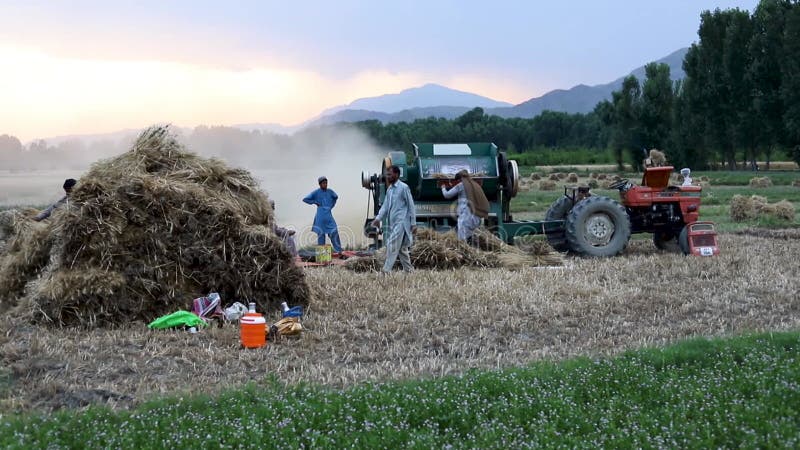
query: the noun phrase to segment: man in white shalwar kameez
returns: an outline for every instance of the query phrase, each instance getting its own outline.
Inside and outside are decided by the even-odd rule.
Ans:
[[[399,179],[400,171],[397,166],[393,165],[386,170],[385,178],[389,185],[382,205],[371,225],[378,227],[384,219],[388,219],[387,231],[385,233],[386,259],[382,272],[387,273],[391,272],[398,258],[402,266],[403,271],[408,272],[414,271],[410,258],[410,247],[413,242],[413,233],[416,228],[416,216],[414,202],[409,187]]]

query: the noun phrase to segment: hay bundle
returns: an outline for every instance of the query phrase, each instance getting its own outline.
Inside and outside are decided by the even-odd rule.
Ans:
[[[651,149],[649,152],[649,158],[654,166],[659,167],[664,166],[668,163],[664,153],[656,149]]]
[[[548,180],[553,181],[558,181],[559,179],[559,177],[557,173],[553,173],[549,175]]]
[[[597,173],[592,172],[589,174],[589,178],[592,179],[597,179],[598,175]]]
[[[611,184],[612,183],[607,180],[604,180],[599,183],[599,188],[604,189],[609,189],[609,187]]]
[[[734,195],[731,200],[730,213],[731,219],[736,222],[740,222],[748,220],[756,219],[760,217],[771,217],[783,220],[793,221],[795,216],[795,209],[792,203],[785,200],[772,204],[768,203],[766,197],[754,195],[750,196]]]
[[[567,177],[567,182],[573,183],[577,183],[579,180],[579,178],[577,174],[575,173],[569,173]]]
[[[547,246],[546,250],[537,247],[537,253],[529,252],[507,244],[486,229],[477,229],[473,237],[474,246],[459,240],[454,232],[442,233],[420,228],[415,235],[415,242],[411,249],[411,259],[415,269],[427,269],[442,270],[466,267],[479,268],[501,268],[515,269],[534,266],[557,266],[563,264],[562,256]],[[348,269],[359,272],[381,270],[386,252],[382,250],[370,257],[349,258],[345,265]]]
[[[556,182],[551,180],[541,180],[539,183],[539,189],[543,191],[551,191],[556,189]]]
[[[800,187],[800,179],[795,179],[794,181],[793,179],[792,186],[795,187]]]
[[[607,178],[607,174],[603,173],[599,173],[601,174],[597,174],[597,179],[600,180],[606,180]]]
[[[587,182],[587,186],[591,189],[595,189],[599,187],[599,184],[597,180],[595,179],[589,179]]]
[[[531,172],[530,179],[532,181],[536,181],[541,180],[542,176],[541,174],[537,172],[533,172],[532,174]]]
[[[772,186],[772,180],[768,177],[755,177],[750,179],[749,186],[753,188],[766,188]]]
[[[561,172],[557,172],[556,175],[558,179],[559,180],[563,180],[567,178],[567,174]]]
[[[224,301],[256,302],[261,310],[278,308],[280,301],[307,306],[311,293],[302,272],[271,229],[273,218],[268,199],[247,171],[230,168],[218,160],[201,158],[186,151],[164,127],[154,127],[142,133],[129,152],[93,165],[73,192],[70,206],[57,211],[46,223],[27,222],[30,232],[19,233],[0,263],[0,280],[20,278],[9,301],[20,313],[33,311],[31,319],[69,325],[112,325],[137,320],[147,321],[188,306],[192,298],[214,291],[219,292]],[[16,261],[29,260],[24,271],[14,268]]]

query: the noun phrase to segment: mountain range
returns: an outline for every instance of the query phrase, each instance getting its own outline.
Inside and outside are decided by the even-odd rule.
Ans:
[[[432,84],[406,90],[396,94],[360,99],[346,105],[330,109],[303,125],[315,125],[368,120],[378,120],[384,123],[407,121],[434,116],[452,119],[475,107],[481,106],[486,113],[508,118],[513,117],[532,118],[546,110],[573,113],[588,113],[601,101],[611,99],[612,92],[621,88],[623,80],[629,75],[634,75],[642,82],[645,78],[645,67],[641,66],[609,83],[591,86],[581,84],[568,89],[560,89],[554,90],[516,105],[490,105],[500,103],[490,99]],[[685,77],[681,64],[689,48],[683,48],[653,62],[668,64],[673,81]],[[409,105],[412,99],[417,102],[417,106],[399,110],[397,105]],[[440,99],[450,99],[450,103],[442,103]],[[422,94],[431,93],[429,97]]]

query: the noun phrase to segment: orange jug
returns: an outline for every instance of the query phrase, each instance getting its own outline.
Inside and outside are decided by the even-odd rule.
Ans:
[[[240,340],[243,347],[248,348],[258,348],[263,347],[266,343],[266,319],[260,314],[255,312],[255,303],[249,303],[249,311],[240,318]]]

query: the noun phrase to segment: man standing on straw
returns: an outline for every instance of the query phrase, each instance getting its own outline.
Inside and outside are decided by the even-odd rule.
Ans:
[[[385,217],[388,221],[386,242],[386,260],[383,267],[382,272],[387,273],[391,272],[398,257],[404,272],[412,272],[413,268],[410,258],[410,247],[413,242],[413,233],[416,229],[416,216],[414,202],[409,187],[403,182],[399,180],[400,170],[395,164],[386,169],[385,177],[388,187],[384,201],[377,215],[371,225],[378,228]]]
[[[444,198],[451,199],[458,195],[458,204],[457,211],[458,215],[457,224],[457,233],[459,240],[469,241],[471,239],[475,229],[481,225],[482,219],[488,218],[489,208],[489,202],[480,185],[472,179],[467,170],[461,170],[455,176],[455,181],[460,182],[450,189],[447,189],[448,185],[443,184],[441,187]]]
[[[342,251],[337,225],[332,214],[332,210],[335,206],[339,196],[331,189],[328,189],[328,180],[324,175],[318,178],[319,188],[315,190],[303,199],[305,203],[318,206],[317,208],[312,229],[318,236],[318,245],[324,245],[326,234],[330,237],[331,242],[334,252],[339,253]]]

